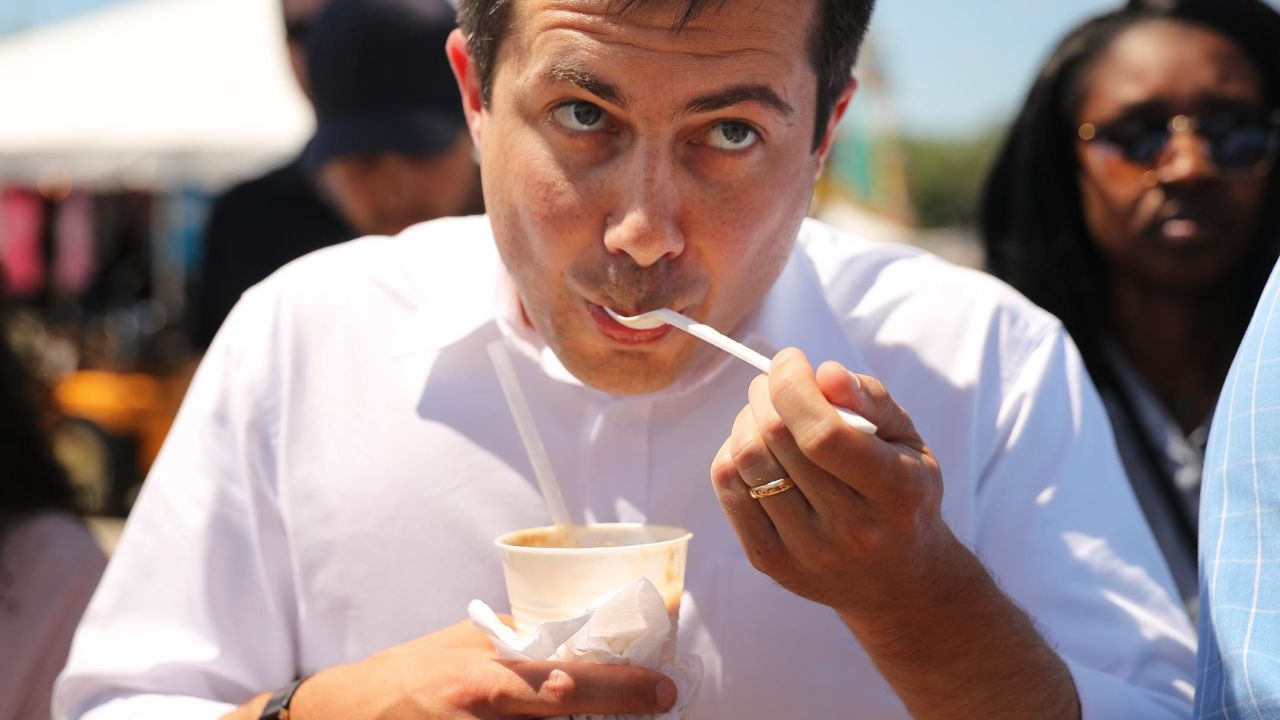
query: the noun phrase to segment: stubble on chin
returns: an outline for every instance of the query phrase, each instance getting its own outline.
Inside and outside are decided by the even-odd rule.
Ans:
[[[616,395],[640,395],[659,391],[671,386],[689,373],[691,368],[702,359],[701,346],[687,336],[677,334],[673,330],[673,335],[664,340],[664,344],[670,343],[672,347],[637,350],[613,347],[591,348],[576,344],[572,341],[549,343],[566,369],[585,384],[598,390]]]

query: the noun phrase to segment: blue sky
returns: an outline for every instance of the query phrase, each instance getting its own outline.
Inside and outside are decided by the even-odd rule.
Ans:
[[[960,136],[984,129],[1008,117],[1022,102],[1036,71],[1054,45],[1074,26],[1085,19],[1121,6],[1124,0],[878,0],[871,28],[873,46],[881,59],[894,114],[900,127],[912,135]],[[1274,7],[1280,1],[1266,0]]]
[[[1084,18],[1118,5],[1119,0],[879,0],[872,26],[872,41],[884,69],[892,114],[903,129],[915,135],[962,136],[984,128],[1005,118],[1020,102],[1038,65],[1067,29]],[[91,8],[128,0],[0,0],[0,34],[62,18]]]
[[[903,129],[912,134],[958,136],[980,130],[1005,118],[1022,100],[1039,65],[1064,33],[1079,21],[1117,6],[1117,0],[879,0],[872,23],[871,42],[883,71],[892,111]]]
[[[0,35],[28,27],[55,21],[92,8],[110,4],[119,0],[0,0]]]

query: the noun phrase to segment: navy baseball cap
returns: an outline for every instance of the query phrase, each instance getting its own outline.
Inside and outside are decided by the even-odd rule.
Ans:
[[[334,0],[319,16],[307,39],[307,66],[316,109],[317,129],[305,153],[305,162],[314,169],[330,159],[345,155],[395,152],[419,156],[437,155],[453,146],[466,122],[456,84],[445,54],[446,38],[456,26],[456,9],[446,0]]]

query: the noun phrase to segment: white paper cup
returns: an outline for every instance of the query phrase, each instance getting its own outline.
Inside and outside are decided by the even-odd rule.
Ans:
[[[672,620],[672,634],[674,638],[683,585],[688,543],[693,534],[683,528],[633,523],[604,523],[575,527],[581,547],[565,548],[559,530],[553,526],[526,529],[504,534],[494,541],[502,553],[504,575],[517,633],[528,638],[537,626],[545,622],[575,617],[601,596],[629,585],[642,577],[649,579],[661,594]]]

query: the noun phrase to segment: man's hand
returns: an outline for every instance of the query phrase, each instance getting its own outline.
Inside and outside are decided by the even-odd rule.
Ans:
[[[876,379],[851,374],[837,363],[824,363],[816,374],[801,352],[789,348],[775,355],[769,375],[753,380],[748,401],[712,464],[712,478],[720,503],[752,564],[793,593],[836,609],[915,717],[1079,717],[1078,702],[1069,672],[1020,609],[1001,593],[979,561],[955,537],[940,516],[943,487],[941,469],[909,418]],[[852,409],[878,426],[876,437],[848,427],[831,405]],[[796,483],[794,489],[757,499],[750,497],[750,488],[785,477]]]
[[[290,706],[293,720],[352,719],[384,720],[487,719],[550,717],[581,713],[624,714],[652,714],[666,711],[674,704],[676,692],[673,681],[660,674],[637,667],[575,663],[499,661],[487,637],[467,621],[371,656],[359,663],[331,668],[314,675],[300,686]],[[228,718],[257,718],[266,700],[261,695]]]
[[[800,352],[786,349],[775,358],[770,376],[758,376],[749,389],[750,403],[742,411],[711,469],[718,496],[752,563],[794,593],[837,609],[872,611],[901,601],[901,589],[931,581],[932,568],[962,549],[941,518],[942,478],[940,468],[907,416],[876,380],[851,374],[835,363],[823,364],[816,376]],[[863,414],[880,428],[874,437],[847,426],[833,410],[833,403]],[[759,500],[749,497],[748,489],[782,477],[792,478],[797,488]]]

